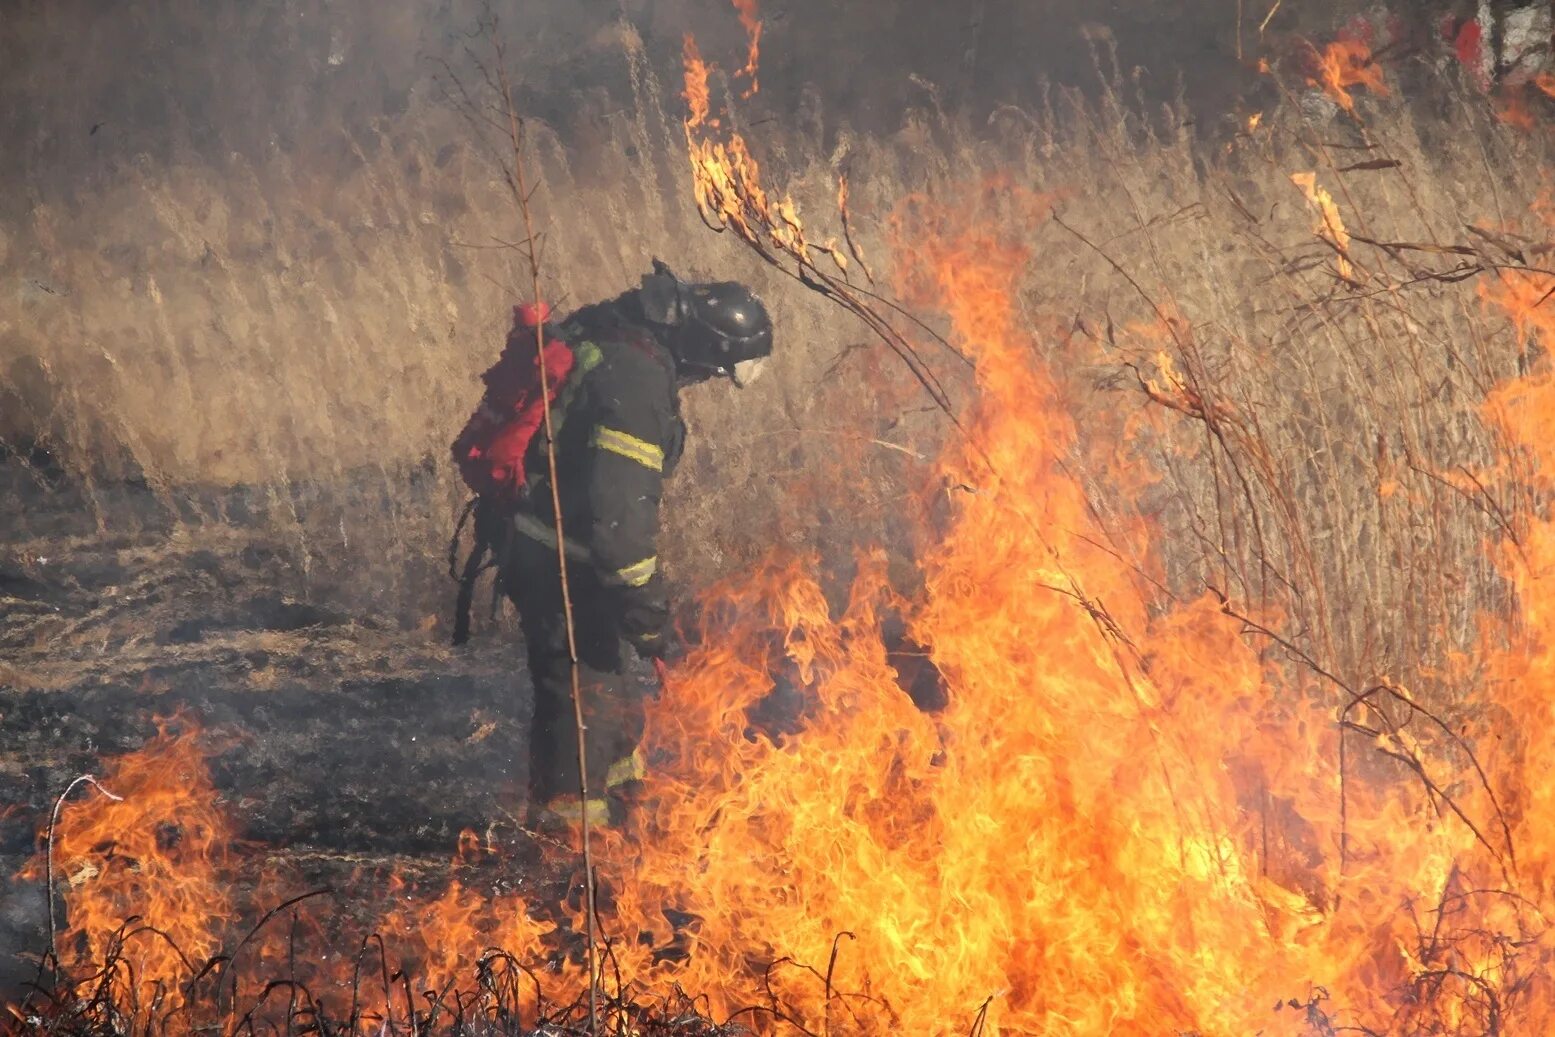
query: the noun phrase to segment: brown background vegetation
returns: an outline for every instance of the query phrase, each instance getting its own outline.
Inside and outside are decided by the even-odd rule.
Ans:
[[[1461,643],[1497,592],[1481,549],[1493,526],[1484,504],[1432,475],[1492,456],[1474,407],[1487,387],[1516,368],[1518,344],[1467,283],[1423,283],[1396,297],[1338,289],[1290,172],[1315,168],[1357,225],[1379,240],[1458,241],[1467,222],[1516,227],[1540,190],[1541,144],[1496,124],[1483,100],[1448,84],[1412,104],[1368,99],[1352,121],[1291,81],[1286,95],[1236,61],[1237,23],[1227,4],[1136,6],[1105,30],[1090,5],[981,5],[980,21],[950,5],[769,5],[762,94],[738,109],[767,166],[820,228],[832,225],[836,175],[849,172],[863,247],[881,273],[890,271],[889,216],[914,191],[954,198],[994,171],[1051,197],[1092,246],[1045,220],[1009,228],[1036,255],[1021,303],[1072,388],[1099,513],[1123,507],[1093,446],[1108,452],[1145,401],[1125,361],[1148,366],[1159,347],[1249,425],[1228,448],[1192,419],[1160,414],[1133,443],[1164,476],[1146,496],[1176,590],[1194,594],[1208,581],[1243,600],[1286,604],[1295,631],[1353,673],[1418,674],[1444,638]],[[40,445],[89,487],[97,528],[120,532],[132,517],[114,502],[124,480],[141,481],[183,525],[258,517],[289,550],[288,594],[383,610],[412,625],[442,610],[441,549],[461,497],[442,451],[472,403],[513,297],[515,219],[482,141],[447,103],[448,73],[470,80],[476,7],[314,2],[273,5],[18,5],[6,20],[1,172],[11,187],[0,210],[0,428],[14,452]],[[747,278],[768,297],[781,324],[778,376],[756,393],[695,392],[689,402],[694,446],[674,488],[665,553],[676,578],[693,586],[733,572],[777,544],[820,552],[841,572],[855,545],[885,540],[907,555],[907,501],[920,499],[943,427],[904,378],[841,314],[702,226],[689,201],[674,71],[682,30],[696,31],[707,56],[733,67],[744,50],[737,20],[719,3],[627,5],[584,4],[501,11],[522,107],[531,112],[549,291],[569,303],[619,291],[658,254],[689,275]],[[1186,322],[1178,343],[1128,331],[1168,303]],[[1340,11],[1311,7],[1270,27],[1288,36]],[[1394,74],[1439,79],[1439,57],[1422,53]],[[1397,169],[1337,173],[1354,155],[1397,159]],[[1271,113],[1255,135],[1236,130],[1253,102]],[[21,512],[20,539],[49,532]]]

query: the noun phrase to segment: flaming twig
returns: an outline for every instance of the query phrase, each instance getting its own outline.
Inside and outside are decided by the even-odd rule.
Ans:
[[[330,894],[334,891],[327,887],[317,889],[289,898],[267,911],[239,942],[225,959],[226,971],[232,975],[234,1007],[236,1002],[238,977],[236,967],[238,957],[244,948],[266,925],[275,916],[291,907],[318,896]],[[216,965],[221,959],[213,958],[195,979]],[[217,989],[216,998],[219,1005],[220,999],[220,987],[225,980],[224,976]]]
[[[791,198],[770,196],[762,182],[759,167],[742,136],[730,132],[723,141],[708,135],[722,124],[710,114],[709,67],[702,59],[692,36],[685,40],[686,94],[689,108],[685,128],[698,211],[705,224],[717,232],[731,230],[765,262],[836,303],[859,319],[898,356],[930,397],[958,428],[961,424],[947,388],[916,348],[872,302],[883,302],[877,295],[853,283],[849,274],[849,257],[832,242],[812,241]],[[847,182],[844,175],[838,190],[847,247],[868,278],[870,274],[853,237],[847,207]],[[967,358],[937,334],[932,338],[963,361]],[[824,257],[831,269],[819,265]]]
[[[1450,725],[1403,690],[1388,682],[1381,682],[1361,693],[1354,694],[1341,713],[1341,722],[1354,730],[1375,737],[1381,732],[1346,719],[1352,710],[1378,696],[1384,696],[1425,719],[1441,730],[1448,741],[1466,756],[1488,797],[1503,838],[1504,854],[1491,843],[1451,796],[1429,776],[1417,752],[1399,742],[1395,729],[1389,732],[1398,750],[1380,749],[1384,754],[1403,762],[1415,772],[1430,791],[1444,802],[1448,807],[1470,830],[1496,861],[1509,885],[1513,885],[1517,866],[1510,824],[1486,772],[1472,749]]]
[[[1278,645],[1312,671],[1345,693],[1348,700],[1337,717],[1341,729],[1363,734],[1374,741],[1380,736],[1390,738],[1395,748],[1378,746],[1379,751],[1412,770],[1434,799],[1446,805],[1495,860],[1509,886],[1515,885],[1516,859],[1510,824],[1487,774],[1472,748],[1448,723],[1392,683],[1380,682],[1362,690],[1357,690],[1287,638],[1235,609],[1226,594],[1211,586],[1223,613],[1239,621],[1245,628]],[[1418,752],[1402,744],[1397,737],[1398,725],[1393,724],[1373,703],[1377,697],[1384,697],[1431,722],[1442,731],[1448,741],[1466,756],[1489,799],[1497,826],[1501,832],[1504,847],[1497,848],[1451,794],[1432,778]],[[1345,764],[1345,744],[1342,736],[1339,743],[1340,761],[1341,865],[1347,854]],[[1352,711],[1366,705],[1381,719],[1384,729],[1374,728],[1350,718]]]

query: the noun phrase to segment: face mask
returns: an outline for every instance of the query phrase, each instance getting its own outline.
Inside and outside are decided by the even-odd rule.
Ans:
[[[763,356],[753,359],[744,361],[734,364],[731,371],[731,377],[735,385],[739,388],[744,389],[754,384],[764,371],[768,358]]]

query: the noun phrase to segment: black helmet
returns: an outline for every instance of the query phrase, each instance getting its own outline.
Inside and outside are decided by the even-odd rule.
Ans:
[[[736,282],[688,284],[676,277],[667,266],[655,259],[653,274],[645,276],[639,294],[644,316],[664,329],[662,337],[683,373],[693,377],[729,376],[740,388],[751,384],[759,374],[763,362],[772,353],[772,324],[765,306],[750,289]]]

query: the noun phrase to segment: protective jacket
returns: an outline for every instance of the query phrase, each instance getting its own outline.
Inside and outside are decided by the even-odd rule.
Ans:
[[[570,571],[589,573],[599,586],[598,606],[613,611],[623,637],[635,644],[660,636],[669,615],[656,553],[662,484],[674,470],[683,449],[685,428],[680,416],[674,357],[644,327],[633,320],[634,294],[630,294],[580,311],[562,325],[561,332],[575,350],[575,368],[552,410],[558,493]],[[549,548],[549,554],[521,553],[543,571],[514,573],[515,578],[555,581],[556,518],[545,432],[543,428],[531,445],[525,466],[532,482],[512,521],[518,538]]]

